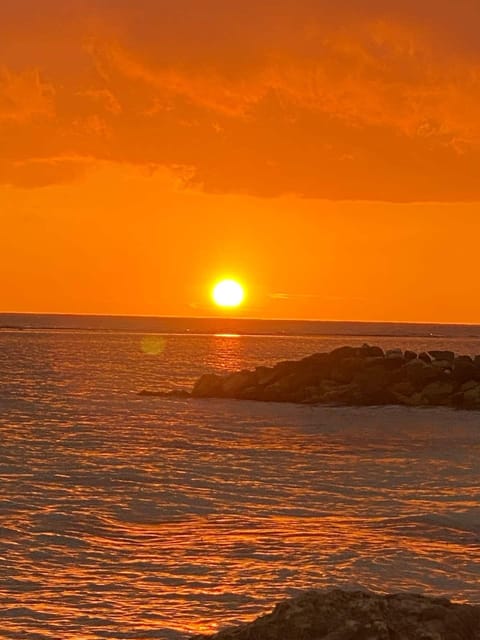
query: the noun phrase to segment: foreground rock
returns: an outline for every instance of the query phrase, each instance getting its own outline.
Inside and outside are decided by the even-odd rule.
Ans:
[[[360,347],[343,346],[328,353],[317,353],[297,361],[281,361],[273,367],[257,367],[254,371],[246,370],[225,375],[205,374],[196,383],[192,392],[193,397],[214,397],[313,404],[376,405],[395,404],[411,406],[447,406],[468,409],[480,409],[480,357],[456,356],[452,351],[433,351],[418,354],[412,351],[390,350],[385,352],[378,346],[364,345]]]
[[[326,591],[310,591],[298,597],[282,602],[276,606],[272,613],[261,617],[251,623],[225,630],[211,636],[195,636],[196,640],[205,640],[209,638],[217,640],[480,640],[480,607],[450,603],[447,599],[432,598],[411,594],[402,594],[383,596],[359,591],[351,592],[339,590]]]

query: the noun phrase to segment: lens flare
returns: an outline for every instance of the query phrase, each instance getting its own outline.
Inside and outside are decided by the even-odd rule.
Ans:
[[[166,342],[164,338],[160,336],[145,336],[141,341],[141,349],[143,353],[154,356],[159,355],[163,352],[165,348]]]

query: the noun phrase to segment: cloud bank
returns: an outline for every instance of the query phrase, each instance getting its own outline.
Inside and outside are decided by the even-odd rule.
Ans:
[[[69,180],[85,171],[85,165],[96,160],[180,169],[187,182],[210,193],[235,193],[269,197],[290,193],[305,197],[339,200],[436,201],[480,201],[480,39],[480,9],[475,1],[426,0],[419,6],[410,0],[268,1],[229,3],[218,0],[148,0],[107,2],[98,0],[43,0],[5,0],[0,9],[0,181],[18,186],[33,187]]]

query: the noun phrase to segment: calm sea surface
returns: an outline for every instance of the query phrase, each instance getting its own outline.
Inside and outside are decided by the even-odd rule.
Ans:
[[[221,625],[250,619],[270,609],[274,602],[303,588],[360,585],[378,591],[411,590],[446,595],[460,601],[480,602],[480,414],[441,409],[313,407],[252,402],[139,397],[140,389],[188,388],[204,371],[225,371],[299,357],[347,343],[363,343],[363,337],[228,336],[143,334],[138,332],[0,330],[0,638],[87,640],[97,638],[182,639],[195,632],[215,630]],[[441,338],[426,336],[367,338],[370,343],[419,349],[449,347],[460,353],[480,353],[480,337],[470,330],[456,331]]]

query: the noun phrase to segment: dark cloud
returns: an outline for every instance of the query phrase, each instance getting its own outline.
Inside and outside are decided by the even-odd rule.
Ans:
[[[222,0],[138,0],[44,0],[41,4],[32,0],[5,1],[0,8],[0,52],[3,65],[0,71],[0,180],[26,186],[65,180],[75,173],[70,158],[189,168],[190,180],[210,192],[244,193],[267,196],[292,193],[315,198],[409,201],[480,200],[480,124],[477,105],[480,99],[480,40],[480,10],[476,2],[414,1],[293,1],[227,3]]]

